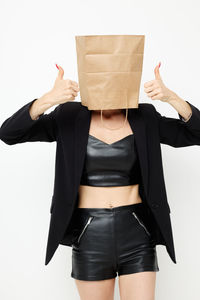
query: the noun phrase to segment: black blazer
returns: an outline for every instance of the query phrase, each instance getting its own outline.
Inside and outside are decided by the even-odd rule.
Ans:
[[[29,113],[29,108],[35,99],[26,104],[3,122],[0,128],[0,139],[8,145],[13,145],[19,143],[39,141],[42,142],[52,142],[56,141],[56,156],[54,188],[50,210],[50,222],[46,252],[45,265],[47,265],[53,256],[59,244],[71,246],[70,221],[78,200],[78,190],[80,182],[86,150],[91,117],[91,110],[81,104],[81,102],[70,101],[66,103],[58,105],[55,109],[48,114],[41,114],[37,120],[32,120]],[[176,263],[175,253],[170,214],[170,207],[167,200],[163,169],[160,143],[166,144],[175,147],[183,147],[195,145],[200,145],[200,113],[199,109],[187,101],[190,105],[192,110],[192,116],[186,123],[178,113],[178,118],[171,118],[163,116],[156,110],[153,104],[145,103],[139,103],[139,108],[128,108],[128,120],[135,135],[136,146],[138,151],[142,177],[142,183],[139,187],[139,192],[149,212],[149,223],[155,239],[156,244],[165,245],[168,253],[173,262]]]

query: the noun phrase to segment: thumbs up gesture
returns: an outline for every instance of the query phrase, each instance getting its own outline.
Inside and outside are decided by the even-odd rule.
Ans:
[[[173,96],[174,92],[167,88],[164,84],[161,77],[159,69],[161,64],[160,62],[159,65],[156,66],[154,70],[155,79],[145,83],[144,86],[144,91],[146,92],[147,96],[151,98],[153,100],[160,100],[164,102],[168,102]]]
[[[65,80],[63,79],[64,73],[63,67],[56,65],[59,71],[53,87],[50,91],[49,94],[50,94],[52,99],[53,99],[54,105],[64,103],[70,100],[74,100],[77,95],[79,91],[78,83],[72,80],[68,79]]]

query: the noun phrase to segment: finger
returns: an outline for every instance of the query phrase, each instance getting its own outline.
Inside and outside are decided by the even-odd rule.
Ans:
[[[72,94],[74,97],[77,97],[77,92],[73,91]]]
[[[73,86],[72,85],[72,89],[77,92],[81,91],[80,90],[79,87]]]
[[[148,93],[147,95],[148,97],[157,96],[155,95],[159,94],[160,91],[159,90],[155,90],[153,91]]]
[[[152,100],[159,100],[160,99],[159,94],[154,95],[156,96],[151,97]]]
[[[63,95],[69,100],[74,100],[75,98],[72,94],[68,95],[67,93],[66,95]]]
[[[152,86],[148,88],[144,88],[144,92],[149,93],[147,92],[152,92],[155,88],[155,86],[153,84]]]
[[[75,81],[71,80],[71,82],[74,86],[78,86],[78,83]]]
[[[70,88],[74,89],[75,91],[79,91],[79,88],[78,83],[77,83],[74,81],[70,80]]]
[[[156,66],[154,70],[155,78],[156,80],[160,80],[161,78],[160,71],[159,73],[159,68],[161,64],[160,62],[159,65]]]
[[[145,89],[146,88],[151,87],[153,84],[154,86],[155,80],[152,80],[147,82],[144,84]]]
[[[67,87],[63,90],[65,90],[70,93],[70,92],[74,91],[75,92],[79,92],[79,88],[78,87],[70,86],[71,87]]]
[[[70,92],[71,95],[76,97],[78,95],[77,92],[78,91],[76,91],[72,88]]]
[[[77,91],[79,91],[79,88],[78,83],[72,80],[68,79],[65,80],[67,88],[72,88]]]
[[[64,75],[64,71],[62,67],[58,65],[59,71],[57,77],[57,79],[62,80]]]
[[[77,96],[77,91],[76,91],[72,88],[68,88],[66,89],[65,90],[65,94],[68,95],[76,94]]]
[[[69,98],[67,99],[71,100],[75,100],[75,97],[72,95],[71,95],[67,97]]]

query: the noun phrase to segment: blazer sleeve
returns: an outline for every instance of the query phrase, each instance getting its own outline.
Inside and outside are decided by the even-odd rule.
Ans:
[[[160,143],[166,144],[171,146],[174,147],[183,147],[195,145],[200,145],[200,110],[188,101],[186,101],[190,106],[192,110],[192,112],[188,119],[189,120],[184,120],[184,118],[178,113],[179,120],[178,118],[172,118],[164,116],[163,116],[158,112],[154,106],[153,105],[155,112],[158,123],[158,126],[160,139]]]
[[[13,145],[19,143],[39,141],[42,142],[51,142],[56,141],[57,137],[57,129],[55,117],[57,111],[59,106],[58,106],[52,111],[48,114],[42,114],[35,120],[32,119],[29,112],[29,109],[32,104],[37,98],[27,103],[12,115],[3,122],[0,128],[0,139],[5,143],[9,145]]]

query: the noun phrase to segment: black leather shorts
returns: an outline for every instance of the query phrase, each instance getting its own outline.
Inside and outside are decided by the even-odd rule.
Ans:
[[[127,205],[110,208],[76,208],[75,214],[73,218],[74,226],[73,232],[72,255],[72,266],[71,277],[81,280],[100,280],[112,278],[125,274],[147,271],[159,271],[157,259],[156,246],[152,237],[150,229],[147,224],[145,214],[144,203],[137,203],[135,204]]]

